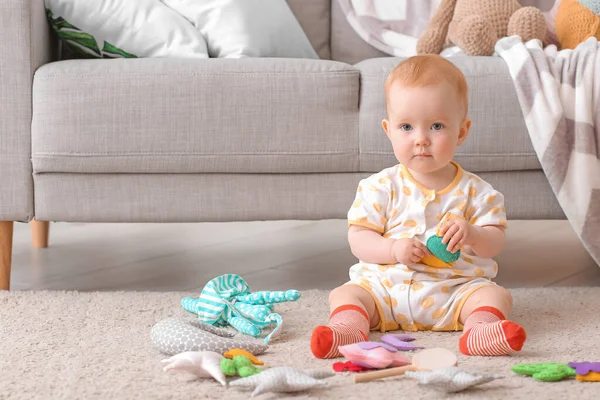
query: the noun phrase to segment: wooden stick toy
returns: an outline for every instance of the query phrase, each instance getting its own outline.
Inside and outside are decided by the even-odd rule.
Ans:
[[[458,361],[456,355],[452,352],[443,348],[431,348],[422,351],[414,355],[412,359],[412,364],[400,367],[386,369],[370,372],[358,374],[354,376],[354,383],[367,382],[386,377],[403,375],[407,371],[429,371],[454,366],[456,366]]]

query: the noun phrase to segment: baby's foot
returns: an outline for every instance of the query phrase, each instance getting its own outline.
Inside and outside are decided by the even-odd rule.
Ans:
[[[526,339],[526,334],[524,329],[519,325],[511,321],[505,320],[503,315],[499,311],[492,307],[480,307],[471,314],[465,324],[465,332],[459,341],[459,347],[461,352],[467,355],[490,356],[504,356],[521,350]]]
[[[330,323],[325,326],[319,326],[314,329],[311,339],[311,350],[314,356],[318,358],[334,358],[342,356],[337,347],[368,340],[369,321],[367,313],[360,307],[353,305],[345,305],[334,310],[330,317]]]

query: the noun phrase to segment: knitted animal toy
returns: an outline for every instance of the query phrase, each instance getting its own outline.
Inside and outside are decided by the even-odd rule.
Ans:
[[[181,302],[183,309],[198,315],[199,320],[207,324],[218,326],[230,325],[240,332],[255,337],[259,336],[263,328],[273,324],[277,326],[265,339],[265,343],[269,343],[270,339],[279,333],[284,319],[278,314],[273,312],[273,304],[297,300],[300,296],[300,292],[296,290],[280,291],[266,291],[250,293],[250,288],[240,276],[235,274],[224,274],[209,281],[202,291],[199,298],[185,297]]]
[[[555,23],[556,34],[559,40],[561,49],[573,49],[586,40],[591,37],[595,37],[600,41],[600,0],[562,0],[559,6],[556,14]]]
[[[534,39],[545,40],[546,34],[546,21],[542,12],[534,7],[523,7],[515,0],[441,0],[440,5],[417,43],[417,54],[439,54],[446,45],[456,45],[469,56],[489,56],[493,55],[496,42],[503,37],[517,35],[525,42]]]

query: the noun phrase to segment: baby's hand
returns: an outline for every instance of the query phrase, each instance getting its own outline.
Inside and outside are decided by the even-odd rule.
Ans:
[[[476,228],[464,219],[458,219],[447,222],[442,228],[438,234],[443,237],[442,244],[448,243],[447,248],[448,252],[454,253],[459,250],[464,246],[472,246],[476,241],[478,235]]]
[[[393,252],[397,262],[409,266],[418,263],[425,255],[429,255],[431,254],[427,248],[422,242],[415,238],[403,238],[395,241],[393,245]]]

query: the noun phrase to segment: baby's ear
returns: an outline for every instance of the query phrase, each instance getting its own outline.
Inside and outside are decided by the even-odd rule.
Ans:
[[[390,133],[389,132],[389,121],[387,119],[383,119],[381,122],[382,127],[387,136],[389,137]]]
[[[465,118],[465,119],[461,125],[459,132],[458,141],[458,145],[460,146],[467,138],[469,134],[472,123],[472,122],[469,118]]]

